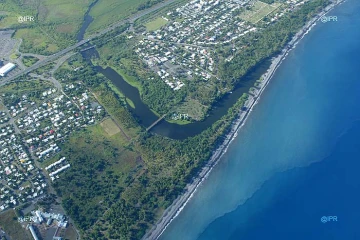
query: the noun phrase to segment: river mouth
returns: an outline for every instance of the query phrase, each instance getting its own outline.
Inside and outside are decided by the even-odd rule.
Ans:
[[[228,112],[229,108],[231,108],[244,93],[248,93],[251,87],[253,87],[255,83],[268,69],[271,63],[271,59],[266,59],[248,72],[245,76],[240,79],[239,82],[232,92],[224,95],[221,99],[214,104],[207,117],[202,121],[195,122],[184,125],[180,125],[175,123],[170,123],[164,120],[161,121],[152,128],[151,128],[150,132],[154,133],[173,139],[182,140],[196,135],[210,127],[223,116]],[[110,67],[104,69],[99,66],[94,66],[91,61],[91,58],[99,58],[99,55],[95,47],[86,51],[80,52],[85,60],[95,68],[95,70],[103,75],[108,79],[123,93],[125,97],[131,100],[134,104],[135,108],[129,108],[130,111],[137,120],[139,124],[146,128],[150,126],[159,119],[159,116],[155,115],[147,105],[142,100],[138,89],[127,83],[115,70]],[[93,20],[89,13],[91,9],[97,2],[97,0],[90,5],[88,10],[85,15],[83,24],[78,34],[77,39],[79,41],[83,40],[86,30]]]

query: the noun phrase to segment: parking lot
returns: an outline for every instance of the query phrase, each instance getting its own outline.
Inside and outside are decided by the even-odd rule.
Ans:
[[[16,40],[11,38],[12,34],[16,31],[12,30],[8,30],[6,31],[0,31],[0,56],[3,58],[9,58],[16,43]]]

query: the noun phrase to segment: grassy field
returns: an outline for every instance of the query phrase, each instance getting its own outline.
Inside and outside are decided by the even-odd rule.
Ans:
[[[157,18],[156,19],[145,24],[147,31],[155,31],[159,29],[163,26],[167,24],[168,21],[164,19],[161,17]]]
[[[185,102],[176,110],[180,113],[187,113],[191,118],[200,120],[204,115],[204,112],[206,112],[207,108],[206,106],[202,105],[199,101],[192,99],[189,98],[185,100]],[[176,122],[177,124],[177,121]]]
[[[49,34],[45,34],[40,28],[35,28],[31,29],[25,28],[24,29],[20,29],[16,31],[14,37],[19,39],[23,39],[22,45],[20,47],[20,51],[26,53],[41,53],[54,52],[59,49],[59,47],[55,39],[52,38]]]
[[[22,59],[23,64],[27,67],[29,67],[36,63],[39,59],[35,57],[29,56],[24,56]]]
[[[90,25],[86,33],[92,33],[103,29],[104,28],[117,21],[124,19],[136,11],[136,9],[139,5],[147,2],[147,0],[99,0],[95,6],[91,9],[90,14],[94,19],[94,20]]]
[[[17,26],[21,26],[23,24],[19,24],[18,19],[19,16],[34,16],[36,13],[36,0],[21,1],[9,0],[3,0],[1,1],[0,2],[0,29],[13,27]]]
[[[0,29],[3,28],[20,27],[15,34],[15,38],[22,38],[23,42],[20,47],[20,51],[38,53],[48,55],[68,46],[70,44],[75,42],[76,35],[82,24],[84,15],[90,4],[95,0],[82,0],[78,1],[66,0],[61,1],[55,0],[44,0],[40,1],[34,0],[21,1],[13,0],[2,0],[0,4],[1,15],[3,19],[0,22]],[[35,18],[35,22],[30,22],[18,23],[18,16],[31,16]]]
[[[256,1],[251,9],[244,11],[240,16],[240,18],[246,21],[248,21],[254,24],[255,24],[261,20],[266,16],[277,9],[277,8],[281,6],[281,3],[279,3],[267,4],[260,1]]]
[[[15,60],[19,58],[20,55],[16,53],[12,53],[10,56],[11,61],[12,60]]]
[[[21,96],[22,94],[32,92],[44,90],[48,88],[54,86],[49,83],[50,82],[35,80],[31,81],[26,81],[22,82],[10,83],[0,88],[0,94],[5,94],[3,93],[11,94],[15,94]]]
[[[31,236],[30,231],[28,231],[21,226],[21,225],[17,220],[15,212],[13,210],[9,210],[4,213],[0,214],[0,226],[12,239],[17,240],[29,240],[33,239]]]
[[[111,118],[109,118],[107,119],[100,123],[100,124],[103,128],[106,133],[110,136],[112,136],[120,132],[120,129],[119,128]]]

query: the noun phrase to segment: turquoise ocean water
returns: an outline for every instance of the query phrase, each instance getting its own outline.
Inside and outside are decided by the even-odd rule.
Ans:
[[[326,15],[337,16],[338,22],[318,23],[313,29],[289,54],[274,76],[246,123],[230,146],[227,152],[176,219],[172,222],[160,238],[162,240],[188,240],[237,239],[246,240],[269,239],[285,240],[292,239],[327,239],[352,240],[360,239],[360,223],[358,219],[360,209],[360,0],[348,0]],[[320,222],[323,217],[335,216],[337,221]]]

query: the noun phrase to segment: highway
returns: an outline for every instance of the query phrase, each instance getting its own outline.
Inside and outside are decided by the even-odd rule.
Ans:
[[[86,43],[90,41],[90,39],[86,39],[88,40],[83,40],[67,48],[62,50],[39,61],[30,67],[27,68],[21,71],[10,77],[5,78],[4,80],[0,82],[0,86],[5,84],[15,79],[20,76],[28,73],[36,69],[45,65],[50,62],[54,61],[55,60],[61,56],[69,52]]]
[[[61,56],[67,53],[92,40],[105,34],[126,23],[133,23],[138,19],[148,14],[168,5],[179,0],[168,0],[161,3],[157,4],[152,7],[138,12],[128,18],[115,23],[111,25],[107,28],[101,31],[88,37],[86,40],[82,40],[77,43],[62,50],[39,61],[30,67],[27,68],[18,72],[12,76],[0,80],[0,86],[4,85],[13,80],[19,77],[47,64],[55,60]]]

